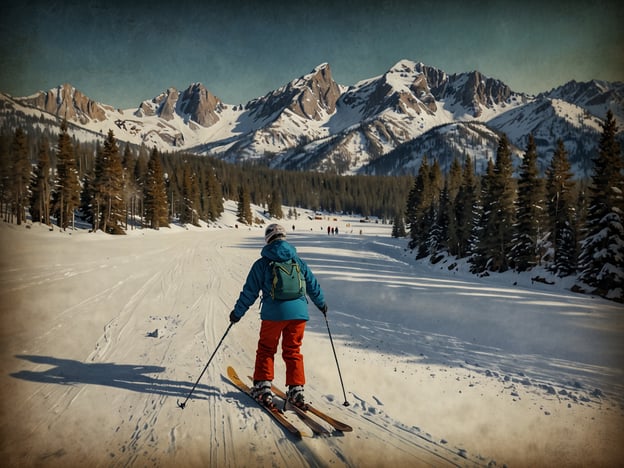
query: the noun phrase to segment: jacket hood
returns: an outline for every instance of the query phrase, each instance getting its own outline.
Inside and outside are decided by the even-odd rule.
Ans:
[[[283,240],[278,239],[264,246],[261,252],[261,256],[268,258],[269,260],[282,262],[294,258],[296,255],[296,250],[294,246]]]

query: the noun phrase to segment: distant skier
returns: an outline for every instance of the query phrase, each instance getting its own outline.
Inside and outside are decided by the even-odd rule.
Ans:
[[[282,354],[286,367],[287,402],[302,408],[306,408],[304,393],[305,377],[303,356],[300,351],[303,339],[306,323],[309,319],[306,293],[323,314],[327,314],[327,307],[321,287],[306,263],[298,256],[295,248],[285,240],[287,231],[280,224],[270,224],[265,231],[265,245],[261,251],[261,258],[255,261],[251,268],[239,297],[230,315],[230,322],[237,323],[255,302],[261,290],[262,294],[261,309],[261,323],[253,379],[252,396],[262,404],[269,407],[274,407],[271,385],[274,378],[274,358],[281,336],[282,342]],[[274,272],[273,262],[292,262],[296,262],[305,286],[301,295],[293,299],[277,299],[273,286]]]

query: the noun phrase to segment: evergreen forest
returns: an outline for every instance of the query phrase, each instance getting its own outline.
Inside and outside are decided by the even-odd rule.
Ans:
[[[335,174],[278,170],[254,164],[233,165],[211,157],[180,153],[165,153],[119,143],[110,131],[102,143],[80,143],[69,136],[67,124],[62,122],[57,136],[27,133],[22,129],[0,132],[0,199],[3,221],[21,224],[29,213],[32,220],[65,229],[75,226],[77,221],[88,223],[94,231],[100,230],[112,234],[123,234],[127,229],[140,228],[160,229],[173,222],[198,225],[200,220],[209,222],[217,220],[224,210],[223,200],[236,200],[239,204],[239,222],[249,224],[259,221],[252,218],[250,204],[260,205],[274,218],[283,218],[282,205],[317,211],[355,213],[389,220],[402,211],[412,182],[411,177],[367,176],[340,176]]]
[[[487,171],[481,176],[475,175],[473,162],[468,158],[464,161],[454,160],[448,174],[442,175],[438,162],[424,157],[407,199],[405,217],[395,217],[393,232],[395,237],[409,236],[409,248],[415,252],[416,258],[429,258],[433,264],[448,256],[458,259],[467,259],[471,272],[481,275],[512,270],[520,272],[541,266],[561,277],[575,275],[596,294],[624,302],[624,165],[622,150],[616,138],[617,129],[613,114],[609,112],[605,121],[597,153],[592,159],[593,173],[590,180],[575,180],[563,141],[557,141],[556,149],[544,174],[538,172],[536,144],[530,135],[517,176],[513,172],[510,144],[504,133],[500,138],[495,158],[488,162]],[[575,286],[580,291],[586,291],[580,286]]]
[[[180,153],[166,153],[119,143],[111,131],[102,142],[80,143],[69,135],[66,121],[61,123],[57,136],[31,129],[0,130],[0,203],[3,221],[22,225],[27,219],[66,230],[80,223],[111,234],[121,234],[136,228],[160,229],[175,223],[199,225],[200,220],[211,223],[224,212],[224,200],[237,200],[239,222],[249,224],[262,222],[253,218],[251,204],[262,206],[273,218],[283,218],[282,205],[297,207],[286,216],[298,216],[296,209],[356,214],[394,221],[392,236],[409,238],[409,247],[419,259],[428,258],[433,264],[448,256],[468,260],[472,272],[481,275],[510,270],[527,271],[542,265],[560,276],[575,275],[596,294],[624,301],[624,162],[613,115],[609,112],[605,121],[590,180],[575,180],[564,144],[560,140],[544,174],[540,174],[535,143],[530,136],[519,170],[514,175],[510,145],[506,136],[501,134],[497,151],[483,175],[475,174],[474,161],[454,159],[448,173],[443,174],[437,161],[424,157],[417,176],[344,176],[328,173],[277,170],[254,164],[233,165],[211,157]]]

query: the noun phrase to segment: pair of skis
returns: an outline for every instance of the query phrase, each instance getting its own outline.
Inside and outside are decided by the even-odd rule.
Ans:
[[[307,411],[293,405],[289,405],[303,422],[310,428],[315,435],[324,436],[332,435],[330,431],[309,415],[312,414],[331,425],[337,431],[344,432],[348,432],[352,431],[352,427],[344,423],[337,420],[314,407],[309,405]],[[262,407],[281,425],[289,432],[299,439],[308,434],[302,433],[286,416],[282,411],[277,408],[269,408],[258,403]],[[251,388],[241,380],[234,369],[231,366],[227,368],[228,377],[233,384],[242,391],[251,397]],[[286,401],[286,394],[279,388],[272,386],[273,393],[280,398]]]

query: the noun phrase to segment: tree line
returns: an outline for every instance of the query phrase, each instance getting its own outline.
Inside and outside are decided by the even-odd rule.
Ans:
[[[55,145],[50,143],[47,135],[18,128],[14,131],[0,130],[0,204],[4,221],[22,224],[30,214],[31,220],[68,229],[78,220],[89,223],[93,230],[120,235],[133,228],[161,229],[173,222],[196,224],[217,220],[224,211],[224,200],[237,200],[239,222],[253,224],[251,204],[263,206],[272,217],[283,218],[282,205],[318,211],[355,213],[394,220],[393,237],[409,236],[409,247],[416,251],[416,258],[430,258],[433,263],[448,255],[467,260],[473,273],[483,275],[489,272],[524,271],[543,265],[561,277],[574,274],[600,294],[624,299],[624,165],[613,114],[607,113],[590,180],[575,180],[564,144],[560,140],[543,176],[538,169],[538,157],[533,137],[529,137],[518,176],[514,176],[509,140],[502,134],[495,158],[489,160],[485,174],[477,176],[472,159],[454,159],[447,174],[443,175],[437,160],[424,158],[416,176],[341,176],[336,174],[277,170],[254,164],[232,165],[211,157],[180,153],[165,153],[125,144],[122,150],[111,131],[102,142],[84,144],[70,137],[66,123],[62,121]]]
[[[3,220],[20,224],[30,215],[32,221],[49,225],[56,224],[63,230],[76,225],[77,220],[89,223],[94,231],[100,230],[112,234],[122,234],[135,227],[159,229],[173,222],[198,225],[200,220],[207,222],[216,221],[224,210],[224,200],[237,200],[239,207],[239,222],[253,224],[251,203],[262,206],[274,217],[283,218],[282,205],[319,211],[357,213],[391,219],[401,210],[411,184],[410,177],[356,176],[277,170],[254,164],[232,165],[211,157],[180,153],[166,153],[126,144],[121,147],[111,130],[102,142],[82,144],[70,136],[67,123],[62,121],[55,144],[51,144],[47,135],[41,135],[34,129],[28,133],[21,128],[11,131],[4,129],[0,132],[0,199]]]
[[[467,259],[472,272],[480,275],[511,270],[526,271],[538,266],[544,266],[562,278],[577,273],[579,280],[593,288],[593,292],[622,301],[624,297],[624,164],[621,148],[616,138],[617,128],[613,115],[609,110],[593,163],[593,174],[590,181],[575,181],[564,145],[560,139],[543,177],[539,174],[537,148],[531,135],[528,140],[518,175],[514,178],[510,144],[505,134],[500,137],[495,160],[489,160],[487,171],[479,178],[475,174],[470,156],[461,162],[456,158],[446,176],[442,176],[438,162],[424,158],[408,195],[404,217],[396,216],[392,234],[397,237],[409,235],[409,248],[415,250],[417,258],[428,258],[435,264],[448,255],[460,259]]]

